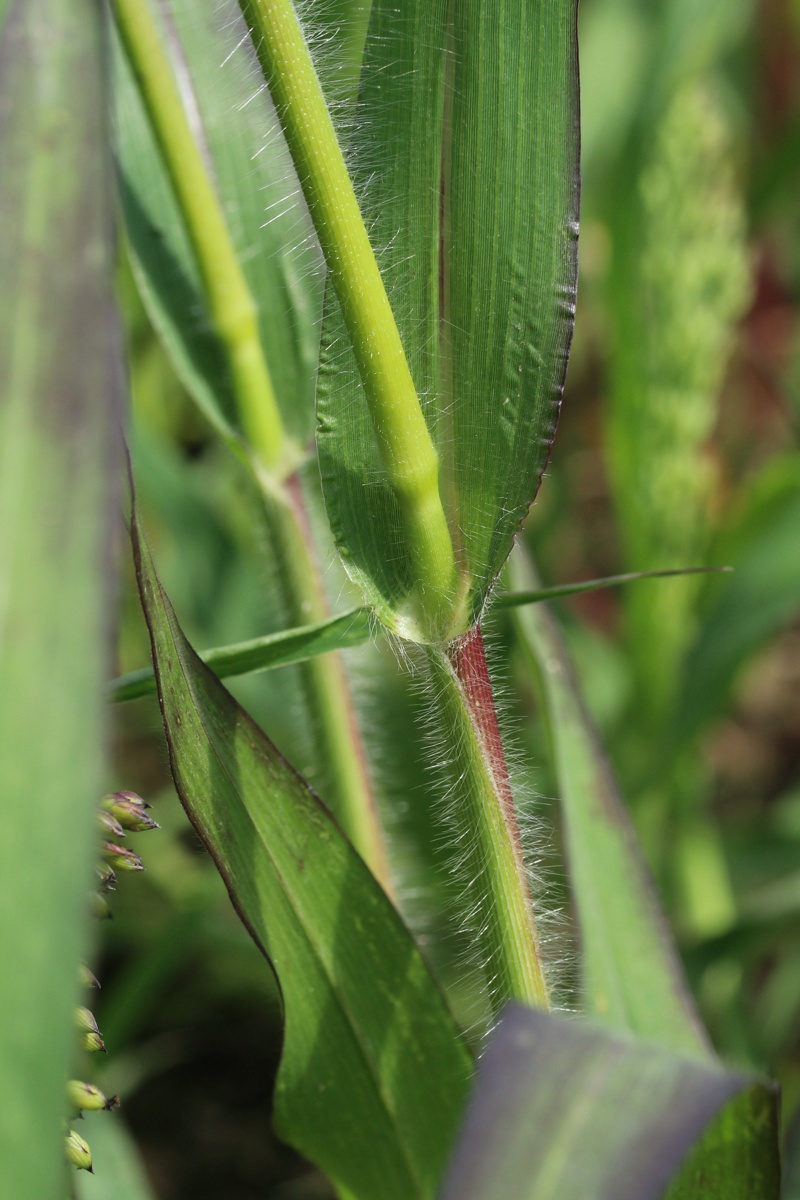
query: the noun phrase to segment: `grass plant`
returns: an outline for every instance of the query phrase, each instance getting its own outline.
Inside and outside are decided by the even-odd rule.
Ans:
[[[360,1200],[658,1200],[779,1200],[779,1100],[762,1055],[743,1053],[707,998],[734,995],[745,967],[736,860],[711,813],[695,736],[728,701],[737,669],[799,602],[797,565],[759,570],[761,543],[785,548],[800,492],[795,451],[718,520],[711,510],[719,478],[705,460],[728,346],[748,293],[743,214],[720,83],[727,40],[702,6],[700,41],[682,38],[681,5],[668,0],[629,31],[653,57],[652,90],[615,143],[637,168],[593,192],[588,241],[602,211],[616,257],[604,280],[615,335],[608,461],[625,559],[578,583],[541,584],[531,554],[551,556],[541,518],[520,534],[551,456],[576,318],[581,171],[576,0],[107,0],[9,0],[0,7],[0,144],[10,168],[1,181],[7,382],[0,404],[0,658],[8,684],[0,704],[0,775],[8,802],[0,890],[23,914],[8,947],[0,1026],[0,1138],[14,1200],[97,1198],[91,1166],[112,1195],[155,1200],[125,1127],[69,1134],[64,1163],[64,1086],[90,1111],[162,1077],[157,1039],[140,1062],[135,1033],[151,998],[199,956],[224,997],[256,996],[281,1038],[270,1114],[275,1135],[296,1153],[297,1195]],[[162,830],[120,939],[140,940],[143,968],[113,970],[102,1040],[130,1045],[90,1086],[69,1053],[97,830],[91,816],[112,720],[124,749],[128,730],[163,725],[172,789],[156,806]],[[546,601],[605,595],[622,586],[633,649],[595,648],[612,669],[593,673],[572,618],[562,628]],[[112,407],[124,369],[113,318],[112,179],[116,176],[122,259],[139,295],[121,302],[153,357],[131,349],[134,406],[129,420]],[[116,838],[154,822],[124,799],[146,790],[123,751],[110,786],[119,811],[104,813],[105,860],[121,869],[143,866]],[[778,904],[775,995],[762,1000],[775,1030],[799,990],[790,938],[797,910],[753,886],[757,904]],[[115,600],[111,523],[124,491],[132,554],[117,651],[106,634]],[[550,805],[533,795],[518,712],[534,704]],[[684,942],[678,947],[661,907],[676,899]],[[602,126],[588,113],[590,182]],[[768,585],[769,599],[755,625],[741,616]],[[175,794],[207,856],[189,849]],[[628,699],[608,700],[615,663]],[[591,709],[622,767],[607,757]]]

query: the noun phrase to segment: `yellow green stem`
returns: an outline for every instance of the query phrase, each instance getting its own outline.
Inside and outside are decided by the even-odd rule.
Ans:
[[[267,518],[281,566],[280,575],[292,624],[300,625],[329,616],[301,494],[294,472],[299,455],[285,434],[260,337],[257,307],[239,263],[219,200],[187,118],[170,63],[147,0],[111,0],[117,24],[200,269],[211,321],[228,357],[235,396],[245,436],[258,461],[249,460],[264,497]],[[301,665],[329,787],[328,801],[353,843],[387,891],[391,890],[387,854],[345,674],[337,655]]]
[[[297,458],[287,438],[261,342],[258,325],[258,310],[236,254],[218,196],[189,123],[173,72],[148,0],[111,0],[121,38],[150,120],[201,273],[213,328],[225,348],[244,434],[263,465],[273,474],[285,474],[294,467]]]
[[[402,513],[415,572],[417,612],[425,633],[434,641],[443,638],[453,611],[456,573],[453,545],[439,491],[439,459],[427,426],[403,348],[401,338],[314,66],[291,0],[240,0],[294,161],[352,341],[384,467]]]

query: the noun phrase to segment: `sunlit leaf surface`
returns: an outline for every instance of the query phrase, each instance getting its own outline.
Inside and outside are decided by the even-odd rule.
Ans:
[[[412,375],[441,459],[440,487],[459,558],[463,592],[453,633],[474,622],[538,486],[555,429],[571,334],[575,294],[578,199],[577,71],[574,4],[560,0],[465,0],[450,6],[443,0],[412,0],[399,10],[393,0],[379,0],[373,5],[350,157],[356,185],[401,332]],[[318,444],[329,516],[344,562],[383,621],[403,634],[415,636],[413,621],[402,610],[412,583],[410,557],[396,501],[386,481],[354,359],[333,292],[328,290],[318,406]]]
[[[180,797],[227,885],[234,904],[257,944],[268,956],[280,984],[285,1008],[285,1038],[275,1100],[276,1131],[329,1174],[347,1196],[360,1200],[405,1200],[433,1196],[453,1140],[472,1070],[471,1059],[443,999],[398,914],[314,794],[189,647],[158,581],[135,515],[134,540],[142,600],[149,625],[173,773]]]

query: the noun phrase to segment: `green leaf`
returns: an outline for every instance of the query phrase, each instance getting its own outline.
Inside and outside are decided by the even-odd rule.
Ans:
[[[637,1200],[657,1200],[695,1138],[723,1103],[744,1088],[747,1080],[720,1067],[614,1034],[603,1028],[521,1008],[508,1010],[484,1055],[468,1113],[441,1200]],[[711,1187],[702,1193],[704,1200],[723,1194]]]
[[[318,655],[362,644],[369,639],[371,630],[370,613],[365,607],[351,610],[321,622],[202,652],[199,656],[220,677],[230,677],[306,661]],[[155,675],[152,668],[144,668],[119,678],[111,684],[111,697],[118,702],[127,701],[156,691]]]
[[[495,601],[497,608],[512,608],[559,598],[563,598],[618,586],[637,581],[720,572],[728,572],[731,568],[723,567],[696,567],[694,568],[677,568],[625,573],[596,579],[526,591],[512,592],[500,594]]]
[[[102,11],[93,0],[11,0],[0,43],[0,308],[0,669],[4,684],[0,701],[0,784],[4,829],[0,842],[0,907],[4,913],[0,994],[0,1075],[4,1094],[0,1135],[4,1192],[18,1200],[53,1200],[63,1194],[64,1089],[74,1051],[72,1012],[77,992],[77,966],[86,942],[87,894],[96,839],[93,809],[103,787],[103,679],[108,663],[106,636],[111,579],[110,528],[116,505],[113,485],[120,376],[111,295],[111,222]]]
[[[178,71],[193,124],[209,159],[232,238],[258,309],[261,337],[274,386],[287,429],[302,441],[310,438],[322,284],[319,258],[304,211],[290,201],[299,187],[246,37],[245,27],[235,2],[221,5],[209,0],[178,0],[170,5],[165,37]],[[122,50],[114,55],[116,106],[116,143],[126,228],[134,254],[137,277],[151,316],[186,387],[215,428],[227,439],[234,436],[236,423],[230,375],[225,356],[210,327],[200,276],[162,161]]]
[[[268,635],[240,643],[200,652],[200,657],[221,679],[269,669],[309,660],[319,655],[363,644],[373,634],[369,609],[363,607],[350,610],[323,621]],[[691,568],[627,574],[524,592],[501,594],[496,602],[498,608],[511,608],[615,586],[644,579],[704,572],[713,568]],[[152,668],[143,668],[114,680],[110,686],[111,698],[116,702],[131,700],[156,691],[155,676]]]
[[[688,1051],[707,1052],[707,1041],[696,1013],[617,783],[581,700],[568,656],[555,620],[543,605],[518,610],[514,619],[528,660],[537,678],[551,744],[554,767],[560,788],[571,884],[575,898],[581,940],[584,1007],[591,1015],[617,1028]],[[530,565],[516,557],[511,564],[511,578],[517,586],[536,582]]]
[[[110,1116],[106,1113],[87,1114],[80,1131],[91,1147],[94,1174],[78,1172],[76,1178],[78,1200],[155,1200],[155,1194],[148,1182],[145,1170],[132,1137],[126,1130],[123,1120],[117,1115]]]
[[[514,615],[523,648],[538,681],[560,791],[571,885],[578,915],[585,1008],[603,1023],[707,1060],[713,1055],[690,995],[634,831],[611,768],[583,704],[557,624],[545,606],[533,606]],[[766,1088],[749,1089],[714,1121],[670,1192],[670,1200],[749,1200],[776,1200],[778,1192],[777,1097]],[[511,576],[516,586],[537,582],[531,567],[518,558],[511,563]]]
[[[440,487],[460,562],[462,594],[453,634],[475,622],[538,485],[554,433],[571,334],[575,289],[577,210],[577,76],[574,4],[560,0],[463,0],[456,11],[443,0],[408,0],[399,18],[393,0],[373,4],[350,161],[365,217],[395,311],[412,375],[441,460]],[[403,607],[413,585],[410,551],[397,502],[386,476],[341,314],[331,288],[327,294],[318,406],[318,445],[329,517],[346,566],[383,622],[403,635],[421,636]]]
[[[717,552],[734,565],[732,577],[719,582],[705,611],[698,637],[686,656],[679,704],[676,737],[687,738],[722,710],[740,668],[751,654],[800,612],[800,555],[797,550],[800,521],[800,457],[792,454],[769,465],[752,489],[737,523],[722,540]]]
[[[187,644],[160,585],[134,512],[133,537],[142,602],[149,625],[173,773],[179,795],[225,881],[237,911],[274,968],[283,994],[286,1022],[283,1055],[276,1088],[275,1119],[278,1134],[319,1165],[353,1200],[405,1200],[432,1195],[440,1178],[462,1108],[472,1068],[471,1060],[442,996],[398,914],[316,797]]]

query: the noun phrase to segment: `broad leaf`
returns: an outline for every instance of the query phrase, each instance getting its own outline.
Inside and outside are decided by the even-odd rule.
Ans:
[[[207,156],[237,251],[259,311],[260,330],[269,368],[287,428],[302,440],[310,437],[322,278],[305,211],[292,198],[299,189],[235,3],[220,4],[210,0],[174,0],[163,23],[164,37],[173,57],[192,122]],[[228,365],[209,324],[200,276],[160,155],[123,53],[118,47],[115,56],[116,137],[126,227],[134,254],[138,279],[152,318],[184,383],[209,419],[226,438],[233,437],[236,424]]]
[[[276,1131],[329,1174],[336,1186],[354,1200],[404,1200],[432,1195],[440,1178],[464,1102],[473,1065],[440,992],[398,914],[319,801],[188,645],[160,585],[134,512],[133,534],[141,596],[149,626],[172,768],[179,795],[225,881],[236,909],[277,973],[285,1006],[285,1040],[275,1099]]]
[[[570,0],[459,0],[406,0],[399,14],[394,0],[373,3],[350,159],[357,189],[399,325],[410,367],[441,462],[440,485],[460,563],[464,593],[453,634],[474,623],[538,486],[555,429],[572,327],[576,272],[578,135],[575,6]],[[386,479],[363,392],[338,305],[328,289],[318,404],[318,441],[328,515],[346,566],[383,622],[408,637],[420,636],[402,604],[412,585],[411,563],[398,505]]]
[[[701,1062],[646,1043],[624,1038],[603,1028],[514,1007],[506,1013],[483,1059],[462,1134],[440,1200],[635,1200],[657,1200],[692,1143],[722,1104],[744,1087],[747,1081],[709,1062]]]
[[[0,1141],[4,1193],[18,1200],[52,1200],[63,1195],[64,1087],[74,1050],[72,1010],[77,998],[77,966],[86,942],[87,895],[96,840],[93,808],[102,791],[103,677],[107,670],[108,594],[111,583],[110,523],[114,510],[112,446],[118,434],[119,361],[111,301],[111,205],[104,116],[106,105],[102,9],[92,0],[10,0],[0,43],[0,307],[0,669],[0,788],[4,824],[0,844],[0,909],[4,912],[0,993],[0,1077],[4,1091]]]

